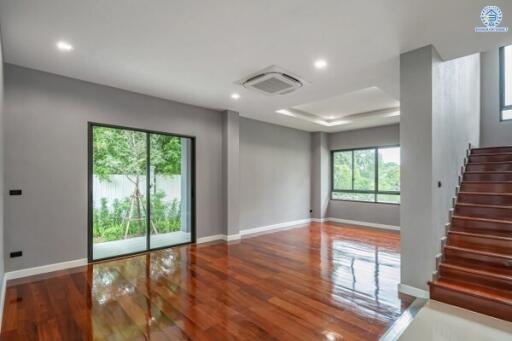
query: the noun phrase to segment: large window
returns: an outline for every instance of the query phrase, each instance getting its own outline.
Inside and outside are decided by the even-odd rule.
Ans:
[[[500,50],[500,96],[501,116],[501,120],[512,120],[512,45],[509,46],[503,47]]]
[[[388,147],[377,147],[347,150],[332,151],[332,199],[399,204],[400,202],[400,146],[390,146]]]

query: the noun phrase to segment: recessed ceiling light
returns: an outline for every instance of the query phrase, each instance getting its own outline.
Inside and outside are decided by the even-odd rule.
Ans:
[[[326,60],[322,59],[319,59],[314,62],[314,64],[315,68],[319,69],[323,69],[326,68],[327,64]]]
[[[235,100],[236,100],[240,99],[240,95],[237,93],[233,93],[232,95],[231,93],[231,98]]]
[[[60,51],[67,52],[71,51],[74,49],[72,45],[69,43],[65,41],[58,41],[56,44],[56,46]]]
[[[276,113],[277,113],[288,116],[295,117],[296,115],[290,111],[285,109],[279,109],[281,110],[277,110]]]

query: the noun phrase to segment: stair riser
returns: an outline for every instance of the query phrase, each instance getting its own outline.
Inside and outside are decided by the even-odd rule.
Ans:
[[[470,231],[474,230],[483,231],[489,231],[489,233],[496,232],[507,232],[512,233],[512,223],[510,224],[506,223],[506,224],[490,222],[484,222],[462,219],[454,218],[452,219],[451,228],[454,229],[462,229]]]
[[[464,180],[467,181],[512,181],[512,173],[508,173],[488,174],[481,173],[473,174],[469,173],[471,174],[465,174],[464,176]]]
[[[465,203],[481,204],[496,205],[512,206],[512,196],[501,195],[476,195],[458,194],[458,202]]]
[[[510,147],[504,147],[488,148],[478,149],[474,149],[471,151],[471,155],[485,154],[489,154],[508,153],[512,153],[512,146]]]
[[[512,183],[476,183],[478,184],[463,182],[460,190],[464,192],[476,192],[499,193],[512,193]]]
[[[459,292],[431,284],[430,289],[430,298],[439,301],[458,306],[467,309],[492,316],[505,320],[512,321],[512,306],[504,303],[490,300],[480,297]]]
[[[468,248],[477,250],[495,252],[510,255],[512,256],[512,242],[507,240],[487,238],[478,237],[472,236],[460,235],[449,233],[447,241],[447,245],[456,246],[464,248]]]
[[[466,167],[467,172],[468,171],[512,171],[512,163],[507,163],[487,164],[473,164],[469,163]]]
[[[484,218],[495,219],[512,220],[512,209],[508,208],[500,208],[478,207],[468,207],[464,206],[456,205],[455,210],[455,214],[463,216]]]
[[[475,162],[497,162],[512,161],[512,155],[508,154],[497,154],[495,155],[470,155],[469,160],[470,163]]]
[[[464,283],[470,283],[476,285],[482,285],[493,288],[497,288],[505,290],[512,290],[512,280],[487,276],[483,274],[474,273],[448,267],[444,267],[442,263],[439,269],[441,278],[445,278],[447,279]]]
[[[508,274],[512,272],[512,261],[498,257],[477,254],[456,250],[445,248],[444,251],[446,264],[447,263],[457,264],[459,261],[472,263],[476,267],[480,268],[484,268],[490,266],[498,270]]]

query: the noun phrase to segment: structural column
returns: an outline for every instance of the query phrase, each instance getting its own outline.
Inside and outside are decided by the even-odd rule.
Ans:
[[[240,199],[239,188],[239,113],[228,110],[222,113],[223,118],[223,191],[225,230],[228,240],[240,239],[239,216],[239,203]]]
[[[311,202],[312,218],[319,220],[326,218],[329,201],[330,189],[330,172],[329,168],[330,164],[330,156],[327,137],[327,133],[321,132],[316,132],[312,134],[311,144],[312,152],[311,181]]]

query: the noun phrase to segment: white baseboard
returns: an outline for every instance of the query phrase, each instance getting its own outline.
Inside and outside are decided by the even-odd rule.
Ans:
[[[233,234],[225,236],[224,237],[225,240],[229,242],[230,241],[240,240],[242,235],[240,234],[242,233],[237,233],[239,234]]]
[[[5,281],[20,278],[41,274],[70,268],[87,265],[87,259],[78,259],[76,260],[68,261],[29,268],[13,271],[5,273]]]
[[[226,236],[222,234],[217,234],[219,235],[215,235],[198,238],[196,241],[196,244],[206,243],[219,240],[226,240]]]
[[[301,227],[306,224],[308,224],[313,220],[309,219],[305,219],[299,220],[286,222],[270,225],[241,230],[240,233],[242,237],[248,235],[254,234],[271,231],[288,229]]]
[[[382,224],[367,222],[351,220],[330,217],[325,219],[328,221],[338,223],[353,225],[369,227],[381,229],[391,230],[396,231],[400,231],[400,227],[399,226],[395,226]]]
[[[405,294],[413,296],[418,298],[429,299],[429,292],[425,290],[424,290],[414,287],[400,283],[398,285],[398,291]]]
[[[312,218],[311,221],[312,222],[322,223],[327,222],[327,218]]]

